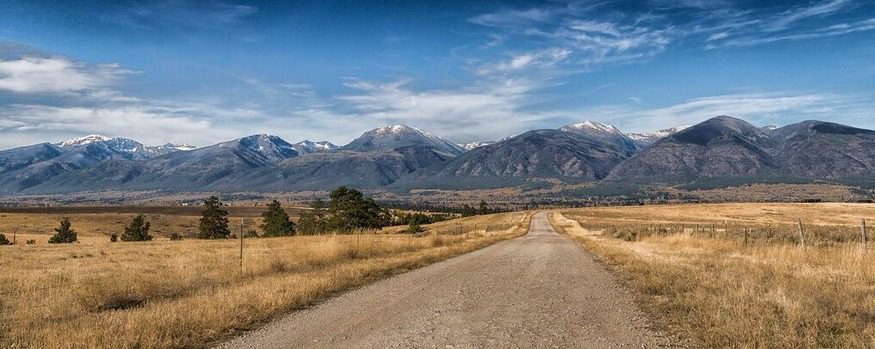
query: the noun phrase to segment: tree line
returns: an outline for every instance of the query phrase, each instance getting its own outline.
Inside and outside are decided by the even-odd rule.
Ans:
[[[373,229],[378,229],[392,225],[408,225],[410,232],[421,232],[420,225],[431,224],[454,218],[458,215],[465,216],[503,212],[501,209],[491,208],[483,200],[476,209],[468,205],[461,206],[455,213],[432,213],[393,211],[380,205],[373,199],[366,196],[360,191],[342,186],[330,192],[327,203],[320,199],[314,200],[310,205],[310,209],[302,213],[297,223],[293,222],[277,200],[270,202],[262,214],[261,235],[254,231],[247,233],[246,237],[269,237],[292,236],[298,234],[310,235],[330,233],[350,233]],[[233,237],[225,204],[215,195],[204,200],[204,209],[200,218],[196,238],[201,239],[225,239]],[[151,224],[144,215],[137,215],[125,226],[121,236],[114,233],[110,236],[110,241],[151,241],[153,237],[150,232]],[[68,218],[63,218],[48,242],[53,244],[60,243],[72,243],[77,241],[78,235]],[[0,245],[11,243],[0,233]],[[182,240],[182,235],[175,233],[169,239],[174,240]]]
[[[389,202],[383,203],[382,206],[391,209],[414,211],[420,211],[455,214],[465,217],[489,214],[511,212],[510,208],[494,205],[489,205],[485,200],[481,200],[479,204],[473,206],[469,204],[457,205],[453,206],[436,204],[425,202],[416,203],[399,201]]]

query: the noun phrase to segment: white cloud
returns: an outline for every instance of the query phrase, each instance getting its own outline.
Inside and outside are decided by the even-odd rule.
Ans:
[[[545,22],[554,18],[560,11],[552,8],[532,8],[525,10],[508,10],[485,14],[469,19],[470,22],[486,26],[497,27],[515,27],[522,25],[529,24],[533,22]]]
[[[546,117],[544,113],[523,111],[526,106],[531,100],[526,94],[538,87],[527,80],[506,79],[462,90],[445,90],[415,91],[410,86],[410,81],[404,80],[382,84],[360,81],[352,81],[347,85],[355,89],[360,93],[337,97],[342,101],[348,103],[351,109],[347,115],[363,120],[369,120],[370,127],[396,123],[409,123],[414,126],[429,130],[437,134],[459,142],[472,140],[495,139],[523,130]]]
[[[181,31],[196,29],[224,30],[244,19],[258,12],[258,8],[254,6],[217,1],[169,0],[147,1],[137,5],[120,7],[119,10],[104,13],[99,17],[102,21],[130,28],[145,30],[160,28]]]
[[[578,113],[590,116],[596,120],[615,124],[625,131],[633,132],[657,130],[673,126],[694,124],[719,115],[728,115],[744,119],[760,126],[771,124],[782,125],[809,119],[817,119],[849,123],[855,126],[875,128],[875,120],[871,111],[875,105],[867,98],[829,94],[804,94],[753,93],[721,95],[693,99],[677,104],[663,107],[649,108],[634,106],[603,106],[586,108]]]
[[[584,13],[591,9],[579,8],[570,5],[565,7],[550,7],[531,9],[524,11],[505,10],[472,18],[471,22],[503,30],[501,37],[514,37],[514,41],[525,42],[535,47],[524,52],[507,52],[503,55],[512,57],[506,60],[487,62],[475,60],[479,64],[474,70],[479,75],[534,71],[541,73],[552,71],[564,74],[590,70],[602,65],[627,63],[645,60],[663,51],[673,40],[674,33],[668,29],[655,26],[657,16],[646,14],[636,17],[624,17],[615,21],[595,20]],[[501,44],[486,45],[486,49],[501,49]],[[546,74],[549,78],[553,74]]]
[[[734,2],[693,0],[673,1],[651,0],[647,11],[599,12],[601,3],[590,3],[585,7],[573,1],[563,5],[555,3],[523,10],[505,9],[471,18],[471,22],[501,31],[490,36],[512,37],[535,46],[529,52],[537,52],[552,48],[567,49],[575,59],[566,60],[561,64],[548,67],[565,70],[565,74],[591,70],[603,65],[631,63],[645,61],[663,52],[674,42],[700,42],[704,49],[760,45],[781,41],[807,40],[866,31],[875,30],[874,20],[847,15],[857,8],[857,14],[865,14],[864,7],[871,10],[871,5],[850,0],[822,0],[796,6],[761,6],[756,9],[744,9]],[[517,52],[510,61],[477,62],[481,66],[477,72],[501,72],[541,67],[534,64],[525,64],[534,59],[530,53],[521,54]],[[486,48],[500,49],[502,41],[497,45],[487,45]]]
[[[811,6],[805,6],[789,9],[778,15],[762,28],[767,31],[778,31],[786,29],[790,26],[795,23],[809,18],[829,15],[846,8],[851,3],[850,0],[830,0],[815,4]]]
[[[94,66],[87,66],[83,64],[74,62],[62,57],[43,58],[39,57],[24,57],[19,59],[0,61],[0,89],[17,93],[57,93],[76,92],[101,88],[110,84],[123,75],[132,73],[115,64],[106,64]]]
[[[487,75],[495,73],[503,73],[512,72],[534,67],[543,68],[549,68],[568,59],[573,51],[563,48],[550,48],[548,49],[524,53],[516,55],[505,61],[501,61],[494,64],[486,64],[479,68],[477,72],[478,75]]]
[[[855,22],[835,24],[827,27],[809,31],[788,34],[776,35],[761,37],[745,37],[723,41],[722,46],[739,47],[752,46],[784,41],[794,41],[815,39],[819,38],[843,35],[858,32],[870,31],[875,30],[875,18]],[[711,48],[717,48],[712,46]]]
[[[224,136],[228,134],[214,128],[212,124],[204,120],[200,120],[162,108],[138,105],[90,107],[75,106],[65,107],[38,105],[11,105],[0,110],[0,116],[4,121],[0,126],[0,132],[7,134],[15,134],[31,140],[26,143],[12,143],[6,139],[0,140],[0,147],[9,147],[32,143],[60,140],[66,138],[96,133],[132,138],[151,144],[160,144],[170,141],[182,142],[191,139],[202,142],[213,142],[204,138],[208,135],[213,134]]]

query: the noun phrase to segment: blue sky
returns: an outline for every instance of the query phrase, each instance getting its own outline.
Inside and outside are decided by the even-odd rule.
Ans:
[[[783,125],[813,118],[875,129],[875,2],[860,0],[772,1],[699,0],[498,2],[494,1],[319,1],[315,2],[195,1],[8,1],[0,9],[0,149],[94,133],[133,138],[149,144],[184,142],[201,146],[254,133],[273,133],[293,142],[306,139],[346,143],[367,129],[404,122],[458,142],[496,139],[534,128],[553,128],[586,119],[611,123],[626,131],[645,131],[693,123],[718,115],[735,115],[759,125]]]

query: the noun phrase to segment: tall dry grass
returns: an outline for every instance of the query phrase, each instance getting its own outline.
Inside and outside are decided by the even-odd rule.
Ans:
[[[637,231],[635,239],[625,239],[610,229],[618,223],[608,218],[599,228],[599,221],[583,210],[570,210],[554,216],[553,221],[557,229],[573,237],[616,269],[641,296],[646,308],[661,323],[690,340],[693,347],[721,348],[875,348],[875,251],[865,251],[859,242],[833,242],[804,248],[793,241],[781,239],[749,241],[745,243],[740,231],[730,231],[726,234],[695,234],[693,229],[668,231],[655,234],[651,231]],[[835,217],[821,217],[822,213],[814,205],[805,217],[810,220],[827,221]],[[622,228],[628,230],[645,229],[641,223]],[[635,210],[630,210],[628,218],[640,218]]]
[[[53,246],[9,246],[0,248],[0,265],[4,266],[0,280],[0,347],[25,348],[175,348],[204,347],[240,331],[253,328],[277,316],[314,302],[335,292],[361,285],[378,278],[412,269],[486,246],[495,242],[524,234],[530,217],[523,212],[462,219],[428,226],[434,233],[420,237],[394,234],[307,236],[245,240],[242,273],[239,258],[239,241],[160,241],[140,243],[112,243],[89,240],[80,244]],[[512,223],[507,229],[486,231],[487,224],[497,225]],[[462,234],[439,233],[448,227],[461,227]]]

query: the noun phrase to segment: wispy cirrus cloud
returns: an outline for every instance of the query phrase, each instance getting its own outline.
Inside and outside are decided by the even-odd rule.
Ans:
[[[126,6],[102,14],[99,19],[105,22],[135,29],[149,30],[155,28],[178,30],[205,29],[224,29],[258,12],[258,7],[250,5],[221,1],[160,0],[144,2],[136,6]]]
[[[788,29],[791,25],[809,18],[816,17],[827,16],[845,9],[852,4],[852,0],[829,0],[827,1],[814,3],[808,6],[800,6],[789,9],[780,13],[769,20],[765,21],[762,29],[773,32]]]
[[[873,12],[875,4],[852,0],[817,0],[801,4],[745,7],[738,3],[727,1],[701,1],[697,0],[671,1],[653,0],[643,9],[620,12],[605,10],[605,3],[553,3],[525,9],[506,9],[473,17],[469,22],[494,29],[491,37],[513,37],[517,40],[529,43],[530,49],[524,52],[518,50],[505,53],[511,58],[506,61],[479,63],[478,72],[494,72],[521,71],[521,68],[563,70],[568,73],[587,71],[606,65],[632,63],[645,61],[665,51],[673,44],[699,45],[703,49],[763,45],[776,42],[805,40],[875,30],[875,18],[848,16],[856,11],[863,14]],[[567,57],[559,64],[522,64],[549,50],[567,50]],[[502,41],[492,41],[486,47],[500,49]]]
[[[478,65],[474,70],[480,75],[490,74],[523,73],[534,70],[540,73],[550,70],[563,70],[569,72],[592,69],[601,65],[633,62],[650,57],[663,51],[673,39],[665,29],[652,26],[646,13],[636,17],[628,16],[611,21],[592,19],[589,13],[600,5],[581,6],[575,3],[561,5],[552,4],[546,7],[521,10],[505,10],[476,16],[468,20],[472,23],[500,30],[501,34],[491,34],[491,37],[511,37],[518,42],[527,42],[531,48],[524,50],[516,50],[503,54],[508,58],[500,61],[488,62],[477,61]],[[504,41],[490,40],[485,47],[499,49]]]
[[[547,117],[545,113],[524,110],[532,100],[528,93],[540,87],[536,83],[522,79],[507,79],[478,85],[461,90],[438,90],[418,91],[414,89],[410,80],[400,80],[387,83],[377,83],[357,80],[348,82],[347,86],[353,89],[353,93],[335,97],[346,104],[348,108],[346,114],[355,118],[369,120],[371,125],[381,125],[397,123],[410,123],[414,126],[431,130],[440,135],[452,135],[452,139],[460,141],[500,138],[518,132]]]
[[[859,127],[875,128],[875,121],[871,117],[871,111],[875,104],[864,96],[853,96],[823,93],[796,94],[790,93],[743,93],[712,96],[691,99],[677,104],[651,108],[623,105],[591,107],[579,112],[597,120],[614,123],[628,131],[650,131],[670,126],[695,124],[715,116],[726,115],[742,118],[760,126],[764,126],[772,124],[783,125],[789,120],[801,121],[809,119],[834,120],[836,115],[842,115],[843,121]]]
[[[756,11],[729,6],[719,11],[707,14],[704,20],[694,22],[693,30],[689,32],[694,34],[703,33],[707,34],[705,49],[717,49],[725,47],[744,47],[764,45],[777,42],[808,40],[874,30],[873,22],[875,17],[866,17],[867,13],[872,13],[875,4],[852,0],[827,0],[825,1],[814,1],[782,9],[767,9]]]
[[[543,69],[552,67],[568,59],[572,53],[571,50],[563,48],[548,48],[543,50],[526,52],[519,54],[512,55],[509,59],[493,63],[483,63],[477,70],[477,75],[489,75],[499,73],[510,73],[535,67]]]
[[[562,8],[530,8],[528,9],[519,10],[515,9],[505,10],[479,15],[469,19],[470,22],[486,26],[514,29],[522,25],[529,25],[539,23],[547,22],[567,10]]]
[[[875,18],[855,22],[834,24],[826,27],[808,31],[761,37],[747,37],[728,39],[729,35],[725,33],[715,34],[720,36],[713,40],[720,40],[727,39],[720,44],[730,47],[742,47],[753,46],[784,41],[797,41],[844,35],[857,32],[862,32],[875,30]],[[718,46],[711,45],[705,47],[711,49],[718,48]]]

